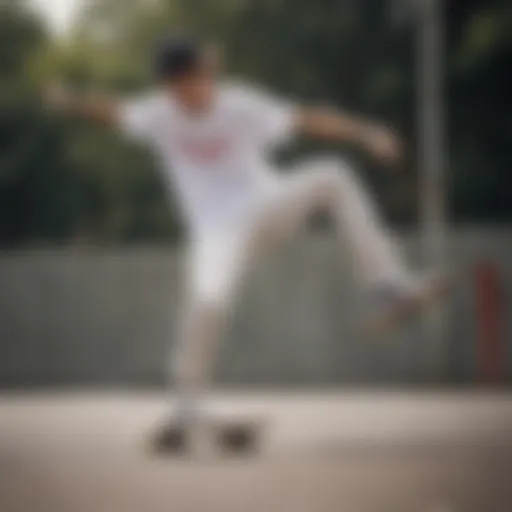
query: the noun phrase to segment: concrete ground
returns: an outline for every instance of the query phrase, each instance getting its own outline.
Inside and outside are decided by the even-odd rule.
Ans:
[[[261,454],[244,459],[218,457],[205,460],[157,459],[144,452],[144,441],[165,414],[165,399],[155,393],[96,393],[25,394],[0,394],[0,512],[401,512],[509,512],[512,508],[512,396],[487,394],[326,393],[320,394],[234,394],[215,397],[215,406],[228,413],[260,416],[271,419]]]

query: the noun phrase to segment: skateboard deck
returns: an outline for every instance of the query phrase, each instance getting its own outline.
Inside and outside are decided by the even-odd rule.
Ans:
[[[259,450],[266,425],[261,419],[244,417],[231,419],[211,419],[203,423],[200,427],[206,435],[208,441],[217,449],[224,454],[243,455],[255,454]],[[153,454],[162,455],[186,455],[192,451],[194,440],[194,430],[186,425],[171,419],[158,429],[149,440],[149,449]]]

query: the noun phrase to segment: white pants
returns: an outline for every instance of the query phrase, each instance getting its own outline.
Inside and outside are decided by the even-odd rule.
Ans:
[[[405,278],[406,272],[394,243],[381,224],[377,214],[357,178],[346,164],[338,160],[327,159],[313,161],[302,165],[289,177],[284,177],[276,193],[265,199],[257,210],[248,218],[230,224],[229,228],[212,230],[195,241],[191,249],[188,310],[173,367],[178,388],[186,394],[196,394],[206,386],[220,339],[224,333],[232,304],[244,274],[265,250],[292,234],[319,208],[326,209],[331,215],[342,245],[352,253],[356,273],[364,285],[371,285],[374,281]]]

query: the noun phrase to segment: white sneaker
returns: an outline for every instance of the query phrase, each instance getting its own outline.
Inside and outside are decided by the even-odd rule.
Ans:
[[[405,322],[446,297],[451,290],[450,280],[445,275],[435,275],[426,278],[414,279],[406,283],[382,282],[373,287],[370,292],[369,302],[370,312],[370,320],[364,329],[365,333],[371,337],[384,336],[390,333]]]

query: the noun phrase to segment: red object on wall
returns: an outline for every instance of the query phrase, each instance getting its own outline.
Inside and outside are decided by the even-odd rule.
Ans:
[[[504,325],[504,301],[503,284],[496,264],[488,260],[477,262],[475,270],[477,341],[477,353],[480,377],[483,383],[497,385],[504,382],[505,376],[505,348]]]

